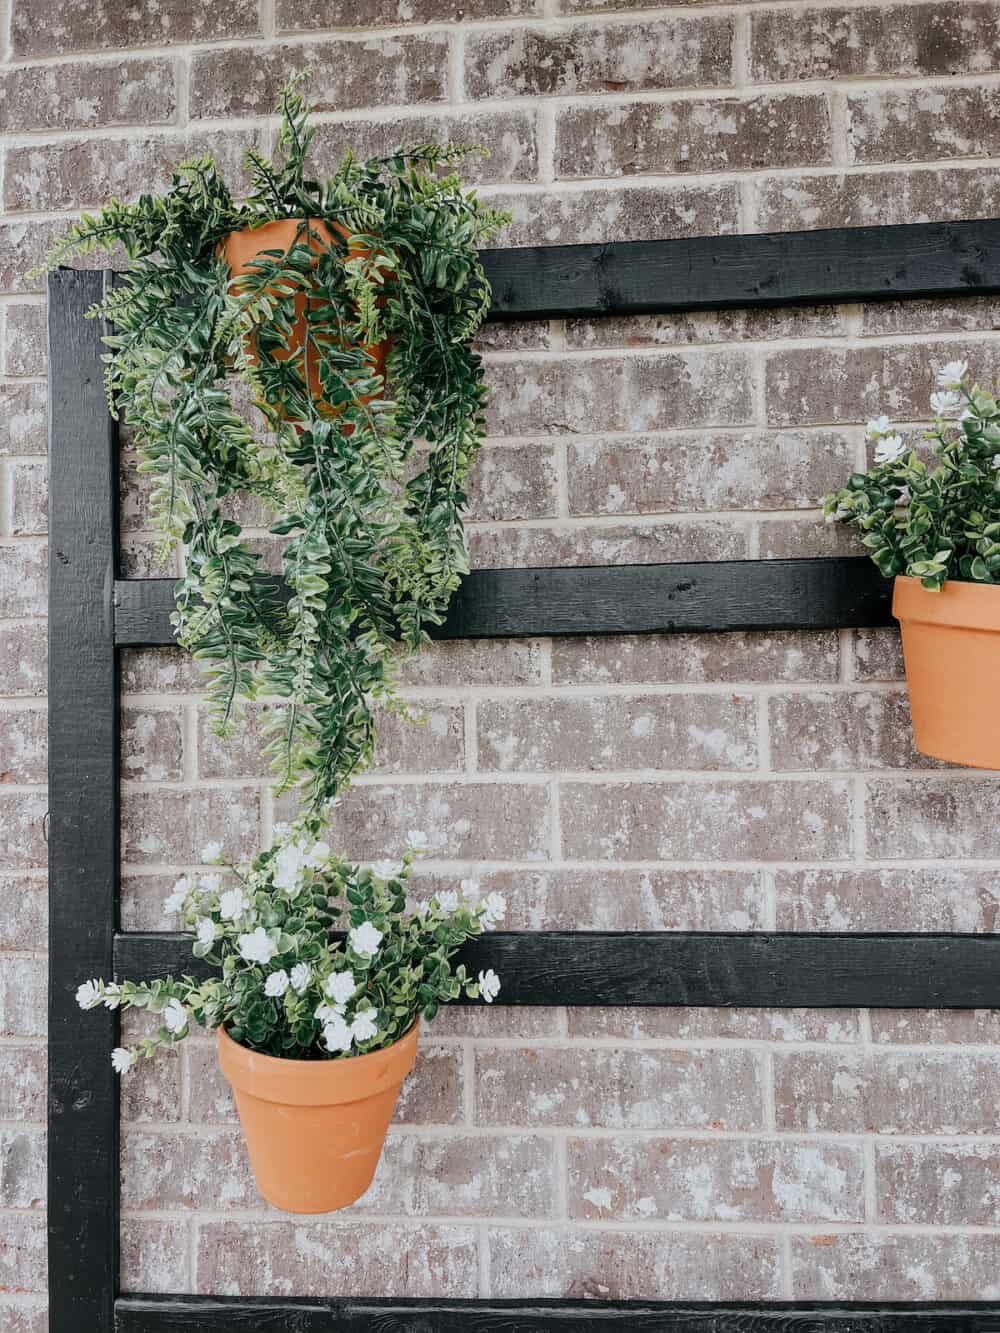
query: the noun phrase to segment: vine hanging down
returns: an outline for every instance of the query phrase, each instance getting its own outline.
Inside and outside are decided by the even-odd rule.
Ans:
[[[509,218],[482,205],[451,170],[474,146],[421,144],[361,163],[350,155],[325,183],[305,176],[312,130],[297,78],[282,91],[277,161],[248,151],[249,195],[237,202],[207,156],[181,165],[165,195],[111,204],[76,224],[46,259],[47,267],[97,249],[125,249],[129,270],[96,313],[112,324],[106,373],[109,400],[136,431],[141,470],[154,478],[153,508],[165,548],[183,542],[186,569],[175,590],[177,638],[206,668],[214,726],[227,735],[247,700],[275,697],[268,748],[281,788],[300,784],[314,813],[372,759],[375,707],[401,710],[393,688],[393,662],[425,641],[467,568],[462,518],[465,481],[481,441],[485,393],[480,360],[470,344],[487,312],[490,294],[477,251]],[[284,600],[234,516],[231,497],[253,497],[264,506],[283,545]],[[282,244],[262,245],[239,270],[226,259],[231,237],[281,221],[289,236]],[[256,430],[237,404],[247,393],[261,413]]]

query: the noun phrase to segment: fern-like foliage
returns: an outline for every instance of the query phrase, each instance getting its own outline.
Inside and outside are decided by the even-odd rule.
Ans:
[[[176,588],[177,637],[205,667],[215,727],[225,735],[248,699],[276,696],[269,750],[281,788],[299,783],[315,813],[371,760],[375,742],[374,707],[400,708],[391,681],[394,660],[425,642],[467,567],[462,518],[464,484],[482,438],[484,398],[481,363],[470,344],[488,309],[490,294],[477,251],[509,218],[483,206],[450,169],[477,148],[423,143],[364,163],[349,155],[331,180],[308,179],[305,159],[313,135],[298,77],[282,91],[278,161],[247,153],[250,189],[243,201],[234,198],[207,157],[181,165],[165,195],[110,205],[75,225],[47,258],[46,267],[92,251],[125,248],[129,270],[99,311],[113,326],[106,363],[109,400],[135,430],[143,470],[154,479],[153,505],[165,547],[183,543],[186,569]],[[288,251],[269,251],[235,281],[220,251],[228,233],[291,217],[302,222]],[[234,517],[231,496],[263,506],[283,542],[283,572],[291,598],[283,601]],[[289,356],[289,335],[304,307],[307,335]],[[385,380],[372,348],[389,344]],[[255,424],[241,404],[248,400],[260,411]]]

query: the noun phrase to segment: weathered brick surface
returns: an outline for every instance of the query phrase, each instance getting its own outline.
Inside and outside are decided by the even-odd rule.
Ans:
[[[776,1240],[766,1235],[670,1232],[669,1244],[656,1232],[588,1227],[584,1229],[488,1229],[490,1289],[494,1296],[520,1299],[536,1297],[605,1300],[679,1299],[712,1301],[779,1298],[781,1291],[781,1262]]]
[[[995,68],[995,57],[1000,51],[1000,12],[994,4],[972,6],[961,3],[897,5],[887,3],[851,9],[830,5],[759,11],[751,17],[750,77],[757,83],[874,75],[927,76],[982,73]]]
[[[475,1072],[476,1121],[485,1125],[559,1126],[649,1130],[677,1129],[754,1130],[762,1126],[763,1112],[760,1065],[750,1052],[705,1050],[659,1052],[578,1047],[559,1049],[504,1048],[478,1051]]]
[[[4,334],[2,351],[0,355],[0,373],[10,376],[44,376],[47,367],[46,306],[33,302],[19,302],[7,305],[2,323]]]
[[[860,1147],[793,1140],[777,1142],[753,1138],[715,1143],[680,1138],[590,1137],[568,1140],[568,1204],[571,1217],[589,1221],[618,1221],[660,1218],[671,1221],[808,1222],[822,1219],[834,1222],[861,1221],[864,1215],[863,1166]]]
[[[935,762],[920,755],[913,744],[907,699],[904,692],[873,692],[856,690],[833,693],[810,692],[773,696],[767,704],[773,768],[781,770],[855,770],[927,767]]]
[[[619,440],[611,436],[571,445],[569,453],[569,507],[572,514],[644,514],[668,511],[815,508],[817,495],[838,486],[852,469],[857,446],[848,431],[748,433],[713,432],[709,435],[679,435]]]
[[[469,155],[458,167],[464,181],[477,184],[498,184],[535,181],[538,176],[537,116],[535,111],[517,108],[498,111],[395,116],[384,114],[371,118],[359,118],[318,125],[313,153],[316,173],[333,174],[349,149],[359,159],[390,154],[402,145],[420,142],[448,142],[476,144],[488,150],[488,156]]]
[[[205,154],[213,155],[227,179],[239,179],[244,151],[259,142],[259,133],[253,130],[193,135],[182,137],[105,138],[25,146],[8,151],[4,188],[4,205],[11,213],[21,210],[55,210],[98,206],[111,196],[132,197],[143,191],[162,191],[169,185],[172,171],[183,161]]]
[[[836,859],[850,854],[849,792],[843,782],[718,781],[686,782],[563,783],[561,799],[563,839],[571,855],[587,859],[611,860],[708,859],[801,860],[809,858]],[[783,830],[780,845],[774,838],[774,828]]]
[[[924,1051],[881,1050],[872,1055],[857,1051],[778,1053],[775,1058],[775,1096],[778,1128],[800,1132],[957,1135],[998,1134],[1000,1115],[992,1092],[1000,1065],[1000,1055],[951,1052],[931,1055]]]
[[[257,0],[235,0],[224,8],[203,7],[184,0],[144,0],[124,8],[113,0],[83,3],[79,0],[53,0],[40,11],[28,0],[16,0],[13,6],[12,35],[14,54],[22,59],[70,52],[180,44],[254,35],[260,31]]]
[[[45,454],[47,445],[47,413],[45,387],[37,382],[20,383],[12,381],[0,384],[0,455],[24,455]],[[37,367],[33,363],[35,356],[31,344],[33,334],[30,330],[21,342],[15,312],[23,310],[33,311],[35,307],[14,305],[7,311],[6,346],[15,353],[15,364],[10,373],[23,373],[16,360],[18,346],[25,352],[32,374]],[[8,350],[8,361],[12,354]]]
[[[826,98],[818,93],[786,96],[659,103],[616,104],[613,108],[575,106],[559,112],[556,129],[555,160],[557,178],[575,178],[675,174],[820,164],[830,160],[829,110]]]
[[[881,1217],[889,1222],[946,1225],[995,1225],[1000,1199],[1000,1163],[996,1144],[884,1144],[877,1148],[876,1175]]]
[[[310,1223],[301,1221],[201,1222],[197,1231],[195,1291],[247,1295],[258,1293],[288,1295],[380,1295],[386,1293],[408,1296],[475,1296],[478,1284],[476,1229],[470,1225],[423,1223],[408,1225],[351,1219],[340,1222],[323,1220]],[[330,1256],[337,1255],[337,1262],[331,1265]]]
[[[1000,890],[994,870],[975,867],[939,866],[932,868],[873,868],[862,870],[819,870],[776,872],[778,928],[791,930],[876,931],[911,930],[915,931],[993,933],[1000,927]]]
[[[566,244],[996,216],[1000,153],[995,75],[1000,22],[995,1],[649,5],[646,0],[279,0],[228,5],[9,0],[10,40],[0,54],[3,196],[0,218],[0,1250],[0,1328],[21,1333],[44,1329],[45,696],[47,369],[43,278],[26,276],[78,209],[161,188],[181,157],[209,149],[238,189],[242,148],[274,141],[273,99],[288,72],[313,66],[316,175],[332,169],[348,146],[361,157],[443,137],[487,146],[462,172],[515,217],[497,245]],[[124,1085],[123,1284],[128,1290],[701,1299],[997,1299],[996,1012],[458,1007],[428,1025],[373,1191],[344,1219],[282,1219],[256,1197],[211,1039],[139,1068]],[[508,898],[506,929],[997,931],[996,777],[934,766],[912,749],[898,635],[881,631],[676,635],[437,643],[401,666],[401,683],[425,727],[385,722],[376,767],[339,810],[336,839],[354,857],[398,855],[409,828],[427,829],[433,849],[414,886],[417,898],[471,875]],[[481,567],[800,557],[860,552],[847,529],[817,523],[817,498],[864,458],[863,422],[877,413],[919,421],[939,363],[963,356],[989,379],[1000,321],[996,296],[778,310],[737,310],[488,325],[477,339],[494,392],[487,443],[467,490],[471,561]],[[182,652],[163,649],[123,653],[123,927],[176,930],[161,901],[210,836],[247,854],[295,804],[269,797],[256,720],[224,747],[205,728],[200,672]],[[123,572],[175,576],[179,559],[157,559],[147,494],[124,429]],[[259,506],[238,510],[269,570],[281,559]]]
[[[703,184],[670,183],[657,187],[635,185],[611,191],[591,189],[570,192],[556,189],[526,193],[502,192],[491,197],[491,204],[512,213],[512,221],[497,240],[501,247],[599,242],[612,235],[621,240],[671,239],[708,234],[730,234],[739,230],[739,192],[735,182],[719,181]]]
[[[0,118],[10,134],[40,130],[88,130],[106,126],[169,123],[174,119],[177,111],[176,68],[174,61],[160,58],[123,58],[116,60],[76,62],[22,67],[0,72]]]
[[[484,892],[500,891],[507,900],[506,928],[514,929],[645,930],[736,930],[764,928],[768,913],[766,888],[759,871],[649,869],[645,870],[544,869],[518,870],[491,870],[478,875]],[[454,876],[422,874],[417,883],[417,894],[453,887]]]
[[[954,777],[928,777],[897,781],[874,779],[868,784],[866,811],[868,830],[869,854],[876,857],[989,857],[994,853],[993,832],[1000,793],[996,780],[986,777],[957,782]]]
[[[864,1301],[881,1300],[889,1289],[896,1299],[915,1301],[996,1299],[1000,1292],[997,1275],[1000,1270],[1000,1240],[995,1233],[930,1235],[922,1234],[851,1233],[793,1236],[791,1243],[793,1285],[797,1295],[803,1299]]]
[[[933,85],[899,92],[891,89],[875,89],[849,95],[847,105],[850,161],[861,163],[904,162],[927,162],[938,158],[983,157],[994,156],[1000,143],[1000,108],[996,89],[975,86],[954,88]]]
[[[758,757],[755,701],[746,695],[639,695],[521,699],[483,704],[478,708],[479,766],[481,770],[530,771],[651,769],[742,770],[755,768]]]
[[[732,19],[716,16],[702,18],[653,18],[636,25],[581,25],[568,28],[503,28],[470,36],[466,45],[466,89],[470,98],[637,92],[682,86],[717,86],[731,82]]]
[[[785,681],[834,681],[839,675],[839,644],[835,635],[810,632],[782,632],[770,634],[679,634],[557,638],[552,641],[552,678],[554,684],[722,683]]]
[[[492,19],[534,15],[542,12],[542,0],[415,0],[395,0],[387,4],[378,0],[281,0],[276,0],[275,21],[278,31],[308,31],[313,29],[355,27],[363,29],[417,23],[458,22],[464,20],[482,21]]]
[[[191,63],[191,110],[194,117],[224,117],[271,113],[281,87],[290,72],[311,68],[310,100],[320,111],[442,101],[446,92],[448,42],[444,34],[432,34],[359,41],[326,41],[301,45],[252,46],[196,52]]]

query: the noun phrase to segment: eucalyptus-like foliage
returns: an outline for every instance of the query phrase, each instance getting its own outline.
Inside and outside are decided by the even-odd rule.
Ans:
[[[920,579],[925,588],[938,591],[947,579],[1000,584],[1000,404],[993,392],[972,382],[965,362],[952,362],[938,373],[939,392],[930,395],[934,421],[924,435],[930,443],[931,463],[907,445],[885,416],[869,422],[867,434],[874,445],[874,464],[867,472],[851,474],[844,488],[823,498],[827,521],[841,521],[857,527],[879,570],[888,578],[902,573]]]
[[[463,881],[460,892],[446,890],[415,906],[408,899],[413,860],[426,845],[426,835],[412,832],[402,861],[362,867],[336,856],[318,836],[319,821],[303,821],[284,831],[272,848],[228,872],[182,876],[163,905],[166,913],[179,913],[195,934],[194,955],[215,964],[218,974],[202,981],[188,975],[145,983],[88,980],[79,985],[76,998],[82,1008],[146,1009],[159,1025],[134,1046],[117,1048],[111,1059],[119,1072],[188,1036],[192,1023],[213,1029],[221,1025],[241,1045],[280,1058],[312,1060],[363,1054],[389,1045],[404,1035],[419,1015],[431,1021],[442,1004],[464,995],[491,1003],[501,986],[492,969],[473,977],[450,961],[461,943],[502,921],[506,903],[496,892],[481,899],[476,881]],[[211,843],[202,853],[205,861],[222,860],[221,845]],[[332,933],[337,925],[346,929],[342,939]]]
[[[112,204],[76,224],[48,257],[48,266],[95,249],[125,248],[129,270],[99,311],[113,325],[106,371],[109,400],[135,430],[143,471],[154,478],[153,507],[166,549],[182,541],[187,559],[175,600],[178,637],[206,669],[214,725],[226,736],[245,700],[277,695],[269,750],[281,788],[300,783],[314,813],[371,760],[375,739],[373,706],[396,708],[391,667],[399,649],[416,650],[439,621],[467,565],[462,519],[464,484],[483,435],[482,363],[469,346],[489,307],[489,289],[476,251],[509,217],[484,207],[448,169],[476,148],[420,144],[362,164],[349,155],[335,175],[323,183],[306,177],[306,156],[313,134],[297,79],[282,91],[278,161],[249,151],[250,193],[236,201],[208,157],[181,165],[165,195]],[[302,220],[290,249],[268,251],[235,281],[219,249],[229,233],[287,218]],[[258,501],[272,517],[271,531],[285,539],[281,560],[291,599],[282,601],[235,516],[232,498]],[[262,415],[265,431],[255,431],[233,395],[238,382]],[[289,356],[289,336],[304,305],[307,335]],[[389,344],[385,384],[374,349]]]

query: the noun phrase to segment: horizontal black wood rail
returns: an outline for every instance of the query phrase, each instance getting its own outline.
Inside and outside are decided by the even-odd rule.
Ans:
[[[832,229],[797,232],[491,250],[484,253],[484,266],[492,288],[491,319],[560,318],[906,298],[1000,291],[1000,220],[983,220]]]
[[[458,956],[474,973],[492,966],[502,978],[499,1002],[506,1005],[955,1008],[1000,1007],[1000,935],[670,932],[540,932],[496,932],[467,943]],[[211,976],[212,966],[191,956],[191,934],[126,933],[115,936],[115,976],[119,979],[150,980],[171,975]]]
[[[477,570],[467,575],[453,598],[445,624],[431,630],[432,637],[442,639],[589,634],[843,628],[891,625],[891,586],[865,556],[792,560],[760,560],[553,568]],[[170,616],[175,604],[172,579],[129,580],[114,583],[115,639],[117,646],[164,645],[175,641]]]
[[[730,1303],[611,1302],[568,1300],[316,1299],[288,1299],[121,1295],[115,1303],[115,1333],[266,1333],[543,1333],[548,1330],[612,1327],[622,1333],[782,1333],[1000,1333],[1000,1305],[993,1303],[860,1303],[806,1302]]]

